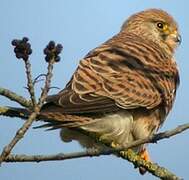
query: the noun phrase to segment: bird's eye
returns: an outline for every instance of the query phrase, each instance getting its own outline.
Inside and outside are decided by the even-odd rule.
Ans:
[[[160,22],[159,23],[158,21],[157,26],[159,29],[163,29],[164,28],[164,24]]]

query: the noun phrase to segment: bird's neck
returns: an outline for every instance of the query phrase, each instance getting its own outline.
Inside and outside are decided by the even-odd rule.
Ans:
[[[120,35],[121,33],[123,38],[125,35],[126,40],[125,38],[126,41],[129,34],[133,36],[131,37],[135,37],[141,41],[146,42],[148,44],[154,44],[158,47],[157,48],[162,50],[162,51],[169,59],[173,57],[175,50],[176,49],[166,43],[162,40],[161,40],[157,37],[156,39],[153,34],[148,34],[142,33],[145,35],[141,36],[140,34],[135,33],[131,32],[133,33],[125,32],[121,32]]]

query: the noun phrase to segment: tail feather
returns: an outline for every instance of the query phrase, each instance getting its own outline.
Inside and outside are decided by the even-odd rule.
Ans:
[[[42,110],[35,120],[39,121],[43,121],[47,123],[37,127],[34,128],[43,128],[56,129],[64,127],[77,127],[87,123],[91,122],[92,118],[85,116],[81,116],[66,114],[64,114],[60,112],[52,112],[44,111]],[[5,110],[2,115],[10,117],[17,117],[22,119],[25,120],[28,118],[31,113],[31,111],[27,109],[23,108],[7,107],[5,107],[6,110]]]
[[[47,122],[52,125],[54,129],[65,127],[78,127],[80,126],[88,123],[92,121],[90,120],[94,120],[91,117],[83,116],[72,115],[68,114],[64,114],[60,112],[49,112],[45,111],[45,112],[42,111],[37,118],[39,119],[37,120],[42,120],[46,122]]]

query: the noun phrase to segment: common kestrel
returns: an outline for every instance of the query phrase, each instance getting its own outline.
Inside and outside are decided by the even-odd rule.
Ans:
[[[46,103],[42,108],[39,118],[45,120],[48,124],[54,128],[62,128],[61,133],[62,141],[69,142],[76,139],[83,146],[87,148],[94,147],[102,147],[102,143],[111,145],[116,144],[120,146],[124,146],[131,142],[151,135],[159,129],[165,120],[173,105],[179,81],[179,76],[177,66],[173,56],[176,48],[180,41],[180,37],[177,24],[173,18],[167,12],[157,9],[149,9],[133,15],[124,22],[119,33],[101,45],[90,52],[81,60],[77,69],[69,82],[64,89],[57,94],[48,97]],[[140,154],[148,160],[145,144],[134,149],[134,151]]]

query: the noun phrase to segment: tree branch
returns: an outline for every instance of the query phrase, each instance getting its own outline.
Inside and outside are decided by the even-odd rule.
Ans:
[[[31,63],[30,63],[29,59],[28,59],[24,61],[25,65],[27,80],[27,89],[30,95],[30,96],[32,103],[33,108],[37,107],[36,106],[36,99],[35,94],[34,85],[32,77]]]
[[[160,140],[171,137],[184,131],[188,129],[189,129],[189,123],[178,126],[177,128],[163,132],[154,135],[140,140],[135,141],[131,143],[124,147],[121,147],[101,150],[95,149],[90,149],[86,151],[82,152],[78,152],[65,154],[62,153],[53,155],[35,155],[31,156],[23,155],[10,155],[4,160],[7,162],[34,162],[49,161],[66,160],[70,159],[86,157],[90,157],[104,155],[108,155],[118,153],[122,158],[126,159],[131,162],[137,167],[144,167],[147,171],[156,176],[162,179],[167,180],[176,180],[181,179],[166,169],[154,163],[146,161],[132,151],[130,151],[130,149],[145,143],[155,143]]]
[[[32,124],[33,122],[36,118],[39,113],[42,106],[47,96],[48,92],[50,88],[50,84],[52,76],[53,64],[57,61],[57,57],[59,53],[60,53],[62,49],[55,47],[55,42],[51,43],[52,47],[48,43],[48,45],[46,49],[51,51],[48,51],[46,60],[48,63],[48,67],[45,84],[40,97],[38,103],[36,103],[36,100],[34,88],[34,84],[32,79],[31,70],[31,65],[29,61],[29,55],[32,53],[31,46],[28,42],[28,38],[24,38],[21,40],[13,40],[12,44],[16,47],[15,48],[16,57],[19,58],[23,59],[25,64],[27,79],[27,88],[29,92],[32,103],[32,111],[28,118],[21,128],[17,131],[15,136],[14,137],[8,145],[4,147],[0,157],[0,165],[9,154],[19,140],[24,137],[24,135]],[[52,56],[47,56],[49,55],[48,52]],[[58,56],[58,60],[60,59]],[[58,54],[57,52],[58,49]]]
[[[11,100],[11,101],[15,101],[16,102],[22,106],[26,107],[27,108],[31,107],[32,103],[31,105],[31,101],[30,101],[19,95],[18,95],[15,93],[7,89],[0,87],[0,95],[1,95]]]
[[[4,160],[8,155],[9,155],[11,151],[20,139],[24,137],[24,135],[27,131],[31,125],[32,123],[36,118],[40,110],[41,109],[37,108],[35,94],[34,90],[34,86],[31,73],[31,65],[29,61],[29,56],[25,57],[27,58],[23,58],[25,65],[27,80],[27,88],[29,92],[32,103],[32,108],[33,112],[29,116],[27,120],[23,125],[16,133],[16,134],[9,144],[3,148],[3,150],[0,157],[0,165]],[[20,41],[20,43],[16,45],[18,46],[22,45],[26,45],[24,41]],[[0,108],[5,112],[7,112],[7,109],[3,108],[5,109]],[[23,55],[25,55],[24,52]],[[27,46],[22,46],[25,47]]]
[[[135,167],[141,167],[145,168],[148,172],[157,177],[158,177],[163,180],[182,180],[180,179],[182,178],[178,177],[167,169],[163,167],[160,167],[158,164],[147,161],[146,161],[138,155],[131,150],[130,149],[126,151],[125,150],[120,152],[120,156],[125,159],[126,159],[131,162],[132,162]]]
[[[52,155],[35,155],[31,156],[23,155],[10,155],[4,160],[7,162],[34,162],[49,161],[66,160],[80,158],[88,157],[92,157],[104,155],[109,155],[113,152],[115,152],[115,150],[104,150],[100,151],[100,150],[89,149],[89,150],[81,152],[77,152],[64,154],[63,153]],[[124,153],[122,153],[121,157],[128,160],[129,161],[136,167],[143,167],[149,172],[155,176],[160,178],[163,180],[182,180],[164,167],[161,167],[157,164],[150,162],[148,162],[143,159],[131,150],[127,150],[129,151],[124,151]]]

